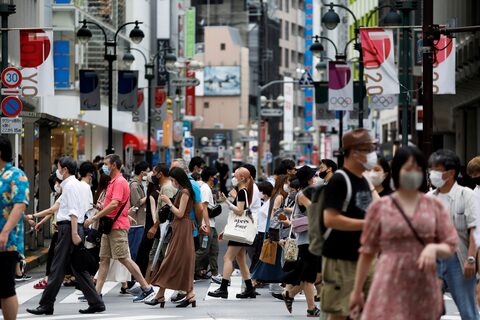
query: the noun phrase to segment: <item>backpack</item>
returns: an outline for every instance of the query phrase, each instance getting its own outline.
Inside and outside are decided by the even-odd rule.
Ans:
[[[324,224],[324,209],[325,191],[326,185],[321,185],[314,188],[312,195],[311,204],[307,209],[308,222],[309,227],[308,231],[309,237],[309,252],[316,256],[322,256],[324,242],[325,242],[331,233],[332,229],[330,228],[326,228]],[[340,173],[345,179],[347,187],[347,194],[342,208],[342,212],[346,212],[352,196],[352,188],[350,180],[347,173],[344,170],[340,169],[335,172]]]

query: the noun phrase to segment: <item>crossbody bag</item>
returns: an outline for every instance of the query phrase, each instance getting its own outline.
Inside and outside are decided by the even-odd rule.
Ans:
[[[124,209],[126,205],[129,200],[129,198],[128,198],[117,213],[113,220],[112,218],[105,216],[101,217],[99,220],[98,232],[102,233],[107,235],[110,234],[114,224],[117,220]]]

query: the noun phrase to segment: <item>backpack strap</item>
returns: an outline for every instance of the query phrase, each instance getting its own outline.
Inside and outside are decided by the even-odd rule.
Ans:
[[[346,212],[352,196],[352,187],[351,182],[348,175],[343,169],[340,169],[336,171],[336,172],[340,173],[344,178],[346,182],[347,190],[347,194],[342,208],[342,212]]]

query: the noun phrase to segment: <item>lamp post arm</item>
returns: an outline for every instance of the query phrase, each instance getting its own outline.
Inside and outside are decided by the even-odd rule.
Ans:
[[[345,58],[347,56],[347,52],[348,46],[349,45],[353,42],[354,42],[358,39],[356,37],[348,41],[346,45],[345,46],[344,50],[344,54]]]
[[[367,18],[365,26],[368,27],[371,19],[374,13],[375,13],[382,9],[387,8],[396,9],[396,7],[394,5],[390,5],[386,4],[388,5],[383,5],[375,8],[370,12]]]
[[[128,25],[135,24],[140,25],[138,24],[143,24],[143,22],[136,21],[134,22],[128,22],[121,25],[117,30],[115,34],[113,39],[116,44],[117,38],[117,37],[119,33],[124,27]]]
[[[141,53],[141,54],[143,57],[146,65],[149,62],[145,54],[140,50],[139,49],[130,47],[129,50],[133,50],[138,52]]]
[[[336,45],[330,38],[322,36],[316,36],[317,39],[322,39],[326,40],[332,44],[335,50],[336,55],[338,55],[338,49]]]
[[[338,7],[344,9],[350,13],[354,20],[355,27],[357,30],[358,26],[358,21],[355,15],[352,10],[345,6],[338,4],[331,3],[326,6],[334,7]]]
[[[84,20],[79,21],[80,23],[85,24],[89,24],[97,26],[102,32],[104,36],[105,42],[106,44],[108,40],[108,38],[105,29],[99,24],[95,22],[86,20],[87,19],[82,19]]]
[[[298,80],[287,81],[283,80],[274,80],[262,86],[259,86],[259,89],[260,93],[265,90],[269,87],[275,84],[284,83],[298,83]]]

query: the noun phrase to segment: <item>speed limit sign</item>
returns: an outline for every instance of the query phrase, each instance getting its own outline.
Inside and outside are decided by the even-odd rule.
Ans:
[[[22,75],[20,71],[16,68],[12,67],[7,67],[1,74],[1,80],[5,87],[10,88],[14,88],[19,86],[22,81]]]

